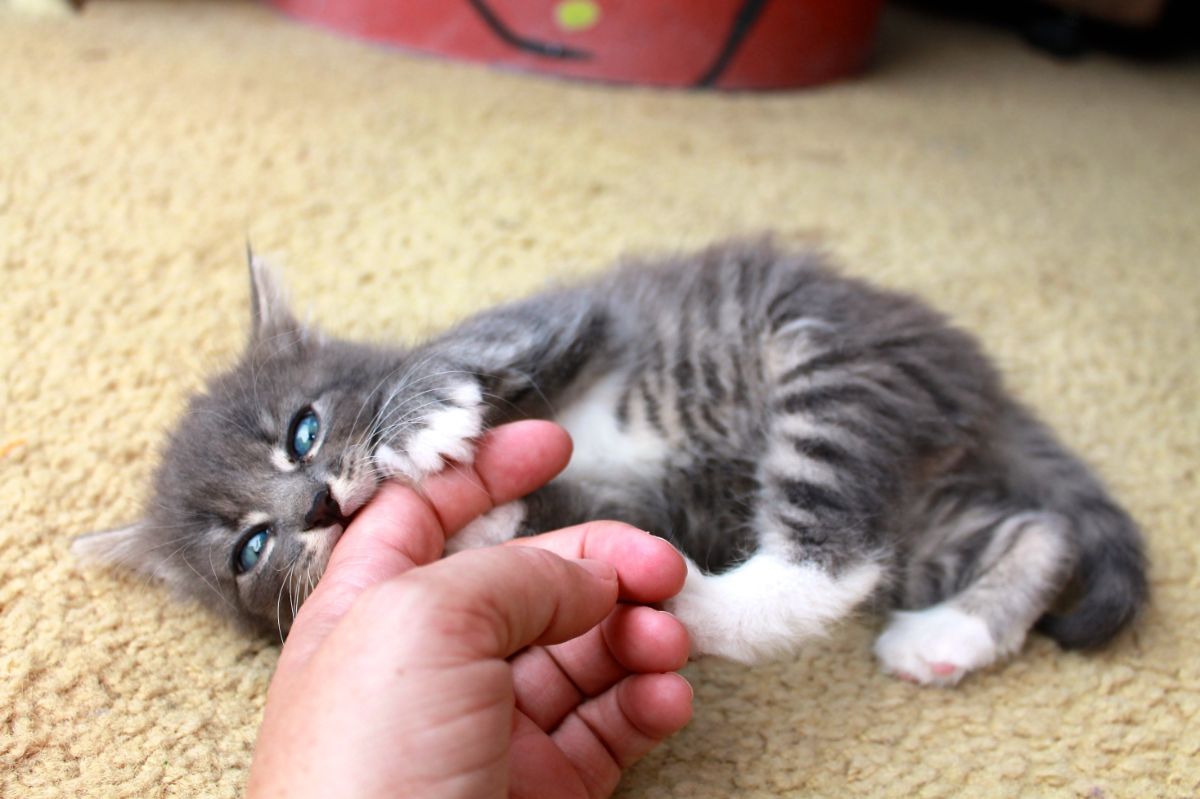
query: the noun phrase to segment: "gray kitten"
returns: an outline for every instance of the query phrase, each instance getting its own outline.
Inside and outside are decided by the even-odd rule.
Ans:
[[[196,395],[168,443],[142,523],[80,539],[75,548],[84,557],[131,567],[254,626],[285,633],[348,521],[386,478],[418,481],[450,461],[469,462],[475,439],[490,426],[526,416],[554,419],[572,433],[576,453],[565,472],[542,490],[479,519],[450,541],[451,552],[598,518],[619,519],[664,536],[688,556],[689,574],[682,593],[666,605],[689,629],[695,651],[750,662],[786,652],[864,604],[893,610],[874,650],[888,672],[924,683],[948,684],[1017,651],[1034,625],[1066,648],[1091,648],[1107,642],[1133,618],[1148,594],[1139,530],[1086,467],[1007,392],[974,341],[918,301],[833,274],[813,254],[789,254],[759,241],[730,243],[664,262],[631,261],[591,281],[485,311],[416,348],[382,348],[328,338],[296,322],[269,270],[252,257],[252,334],[242,359]]]

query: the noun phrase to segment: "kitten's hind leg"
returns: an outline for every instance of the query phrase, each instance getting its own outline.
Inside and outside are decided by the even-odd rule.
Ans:
[[[714,655],[749,664],[789,653],[803,640],[824,634],[828,625],[847,615],[873,592],[883,572],[880,565],[866,561],[835,575],[813,562],[796,563],[776,554],[761,551],[731,570],[717,575],[704,574],[689,558],[687,579],[681,593],[664,604],[664,609],[678,618],[691,635],[693,656]]]
[[[708,576],[691,564],[683,592],[664,606],[684,623],[692,637],[694,654],[713,654],[748,663],[792,651],[806,639],[823,634],[831,623],[846,616],[871,597],[882,582],[891,558],[883,533],[886,515],[899,483],[897,465],[905,448],[904,427],[890,410],[888,388],[875,380],[884,369],[848,370],[843,362],[851,356],[825,340],[829,324],[799,317],[776,329],[761,366],[768,402],[765,434],[746,449],[756,460],[752,517],[748,520],[756,550],[747,560],[723,573]]]
[[[926,685],[954,685],[970,672],[984,667],[1019,651],[1031,626],[1046,610],[1061,589],[1075,562],[1067,521],[1057,514],[1035,510],[1000,516],[968,514],[958,520],[958,526],[936,551],[909,564],[905,591],[917,606],[929,592],[947,597],[936,604],[916,610],[897,610],[874,646],[885,672]]]

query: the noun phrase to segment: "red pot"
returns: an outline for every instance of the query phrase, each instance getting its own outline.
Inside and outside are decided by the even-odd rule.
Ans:
[[[882,0],[270,0],[289,14],[351,35],[422,51],[505,67],[580,78],[670,86],[713,86],[726,89],[773,89],[812,85],[858,71],[868,56]]]

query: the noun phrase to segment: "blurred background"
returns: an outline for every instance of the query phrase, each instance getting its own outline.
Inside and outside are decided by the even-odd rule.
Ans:
[[[698,705],[692,726],[627,774],[621,797],[1192,796],[1200,783],[1200,568],[1200,369],[1200,75],[1193,1],[956,3],[690,0],[704,27],[670,0],[263,3],[246,0],[98,0],[77,6],[10,0],[0,5],[0,621],[0,796],[239,797],[277,644],[246,638],[158,589],[118,574],[76,568],[67,550],[71,537],[137,517],[163,436],[203,377],[238,356],[248,323],[245,241],[278,265],[308,318],[333,334],[394,341],[426,336],[478,308],[601,268],[623,252],[677,252],[730,236],[771,230],[788,246],[821,246],[846,272],[920,294],[981,338],[1012,386],[1100,471],[1148,532],[1154,605],[1133,631],[1101,654],[1065,654],[1035,637],[1021,657],[948,691],[925,691],[880,675],[869,652],[878,621],[864,616],[790,660],[750,670],[711,660],[689,665]],[[461,22],[454,36],[387,47],[376,32],[416,37],[452,10]],[[638,34],[608,35],[627,14],[643,14]],[[429,54],[436,46],[477,48],[463,61]],[[662,70],[654,87],[633,82],[640,69]]]

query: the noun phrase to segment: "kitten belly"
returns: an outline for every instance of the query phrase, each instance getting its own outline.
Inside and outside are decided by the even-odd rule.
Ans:
[[[586,392],[561,409],[553,419],[570,433],[574,444],[573,454],[569,465],[559,478],[594,487],[608,485],[617,490],[631,483],[643,483],[662,479],[670,452],[668,442],[651,427],[639,412],[632,412],[625,424],[618,420],[616,411],[625,383],[623,375],[613,373],[598,379]]]

